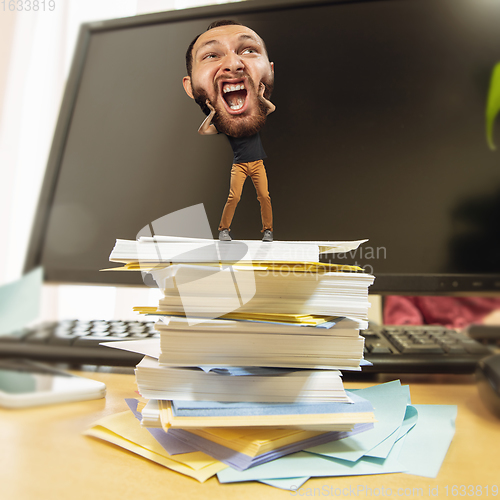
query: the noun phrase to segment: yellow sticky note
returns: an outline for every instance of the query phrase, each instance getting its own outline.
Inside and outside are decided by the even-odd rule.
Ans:
[[[201,452],[195,452],[182,454],[170,455],[167,452],[139,422],[131,412],[127,411],[106,417],[97,422],[83,434],[98,438],[112,443],[136,454],[176,471],[194,478],[201,482],[206,480],[227,467],[226,465]]]

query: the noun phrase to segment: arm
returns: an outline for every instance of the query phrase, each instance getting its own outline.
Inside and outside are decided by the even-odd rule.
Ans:
[[[259,88],[258,98],[266,105],[267,109],[267,115],[275,111],[276,107],[272,102],[268,100],[264,97],[265,85],[261,82],[260,81]]]
[[[215,110],[208,100],[205,102],[210,110],[210,113],[205,119],[200,126],[197,132],[202,135],[213,135],[218,133],[216,126],[211,123],[212,119],[216,112]]]

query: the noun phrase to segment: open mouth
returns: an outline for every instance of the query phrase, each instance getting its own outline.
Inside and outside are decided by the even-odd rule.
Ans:
[[[223,82],[221,88],[221,93],[224,101],[227,105],[228,111],[237,112],[243,112],[248,94],[244,80],[237,82]]]

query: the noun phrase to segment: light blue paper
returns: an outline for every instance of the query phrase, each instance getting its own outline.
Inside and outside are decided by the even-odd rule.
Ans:
[[[362,475],[401,472],[428,477],[436,477],[438,473],[454,434],[457,406],[427,405],[413,405],[405,407],[409,400],[407,387],[402,387],[396,382],[357,391],[357,394],[372,401],[377,411],[384,407],[384,413],[393,406],[394,402],[389,396],[402,400],[405,409],[404,418],[392,433],[371,450],[372,453],[386,453],[384,447],[391,447],[387,458],[364,456],[356,461],[339,459],[313,453],[301,452],[240,472],[229,468],[217,474],[221,483],[257,480],[276,487],[291,490],[300,488],[301,484],[291,484],[298,478],[314,477]],[[401,402],[397,402],[398,409]]]
[[[438,473],[454,434],[457,406],[429,405],[414,405],[418,418],[417,422],[409,431],[405,432],[407,426],[411,425],[416,415],[414,411],[409,410],[407,421],[397,432],[398,438],[386,459],[366,457],[354,462],[318,456],[308,454],[314,458],[307,459],[308,452],[300,452],[264,465],[256,467],[240,473],[229,468],[218,473],[220,482],[232,482],[257,480],[276,487],[294,486],[292,476],[300,471],[311,476],[340,476],[400,472],[434,478]],[[272,483],[279,477],[292,481],[288,483],[284,481],[280,485]],[[327,462],[320,462],[323,458]],[[300,487],[297,483],[296,490]]]
[[[435,478],[438,473],[455,433],[455,421],[457,413],[457,407],[453,405],[414,405],[418,412],[418,419],[417,423],[406,436],[405,445],[399,456],[400,461],[407,466],[407,473],[431,478]]]
[[[379,458],[386,458],[390,452],[395,442],[403,436],[408,433],[410,429],[416,425],[418,418],[418,413],[415,407],[409,405],[406,409],[404,420],[400,428],[393,433],[386,439],[369,451],[365,456],[369,456]]]
[[[42,268],[39,267],[31,271],[15,282],[9,283],[0,287],[0,335],[12,333],[23,328],[29,323],[37,318],[39,313],[43,273]]]
[[[320,455],[344,460],[357,461],[398,430],[403,422],[408,400],[408,386],[402,387],[399,381],[391,382],[355,391],[355,394],[367,399],[373,404],[375,417],[377,421],[372,429],[361,434],[338,441],[318,446],[305,450]]]
[[[397,441],[387,459],[363,458],[355,462],[332,458],[305,452],[299,452],[262,465],[251,468],[244,471],[238,471],[228,468],[218,473],[218,478],[221,483],[237,482],[255,480],[264,480],[280,478],[291,478],[308,476],[313,477],[323,477],[364,475],[403,472],[407,469],[397,460],[405,440],[405,436]]]
[[[416,424],[418,420],[418,411],[416,407],[412,405],[408,405],[405,414],[405,418],[401,427],[400,427],[397,439],[400,439],[404,435],[408,433]]]
[[[172,402],[173,412],[175,416],[191,417],[208,416],[228,416],[271,415],[284,415],[338,413],[348,413],[369,412],[373,411],[373,406],[371,402],[364,398],[358,393],[346,391],[352,402],[347,403],[341,402],[297,403],[266,403],[244,402],[222,402],[200,401],[178,401],[176,400]]]
[[[402,386],[406,391],[407,389],[408,399],[407,404],[409,405],[413,404],[411,402],[411,398],[410,389],[409,385],[404,385]]]
[[[259,482],[275,487],[291,491],[295,491],[299,489],[310,477],[299,477],[297,478],[284,478],[263,480]]]

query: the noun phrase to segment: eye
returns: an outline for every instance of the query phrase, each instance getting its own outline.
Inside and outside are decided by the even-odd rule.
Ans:
[[[242,54],[254,54],[258,53],[257,49],[250,47],[246,48],[242,51]]]
[[[217,58],[219,56],[215,53],[208,53],[201,58],[204,60],[208,60]]]

